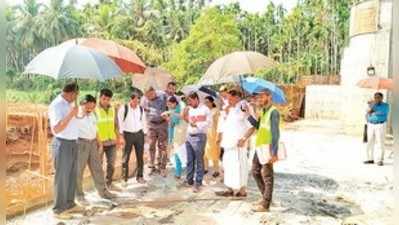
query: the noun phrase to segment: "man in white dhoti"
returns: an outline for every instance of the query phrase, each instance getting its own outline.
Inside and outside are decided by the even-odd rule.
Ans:
[[[227,191],[216,192],[216,195],[227,197],[231,196],[242,197],[247,197],[246,189],[248,178],[248,163],[247,148],[243,145],[239,145],[240,138],[243,138],[246,133],[251,127],[248,121],[248,115],[245,111],[247,108],[247,104],[241,100],[241,93],[237,90],[232,89],[228,93],[228,105],[221,113],[222,120],[220,120],[218,131],[221,133],[221,139],[220,141],[221,145],[224,149],[223,161],[224,175],[224,183],[227,188]]]

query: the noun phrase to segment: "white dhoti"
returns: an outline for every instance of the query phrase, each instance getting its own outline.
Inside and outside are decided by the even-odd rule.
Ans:
[[[248,182],[248,161],[247,150],[242,148],[234,147],[236,148],[225,148],[223,156],[224,180],[224,184],[228,187],[237,190],[241,189],[242,187],[246,187]]]

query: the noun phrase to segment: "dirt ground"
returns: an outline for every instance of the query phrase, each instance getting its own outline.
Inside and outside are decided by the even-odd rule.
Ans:
[[[132,178],[126,187],[120,186],[121,191],[117,193],[119,197],[112,202],[99,200],[96,194],[92,192],[88,196],[91,205],[84,214],[77,214],[73,219],[65,221],[59,221],[54,218],[51,212],[51,206],[42,208],[11,220],[6,224],[30,224],[103,225],[122,224],[153,225],[163,224],[186,225],[227,225],[240,224],[293,225],[297,224],[322,225],[349,224],[366,225],[388,225],[388,218],[393,212],[393,160],[389,157],[391,152],[388,146],[386,165],[382,167],[363,165],[365,147],[361,142],[361,137],[345,136],[339,123],[335,121],[299,121],[285,126],[282,137],[288,152],[287,160],[279,162],[275,165],[275,182],[274,199],[270,213],[252,213],[250,209],[251,203],[257,200],[260,196],[253,179],[249,181],[249,196],[245,199],[223,199],[215,196],[214,191],[219,190],[224,186],[217,180],[213,180],[208,177],[202,192],[194,195],[191,190],[180,186],[170,173],[169,178],[153,177],[146,177],[149,182],[145,185],[138,185]]]

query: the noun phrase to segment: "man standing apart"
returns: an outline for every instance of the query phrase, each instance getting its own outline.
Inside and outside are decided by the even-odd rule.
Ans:
[[[224,150],[223,160],[224,176],[224,183],[228,190],[220,192],[216,192],[217,195],[227,197],[231,196],[242,197],[247,197],[246,188],[248,180],[248,161],[246,145],[246,140],[241,140],[251,127],[248,121],[248,116],[246,112],[248,107],[246,103],[241,100],[241,93],[237,90],[232,89],[228,93],[228,105],[222,112],[224,119],[220,124],[219,132],[221,133],[221,145]]]
[[[100,197],[107,199],[111,199],[117,197],[107,190],[99,152],[98,151],[98,145],[101,145],[97,138],[97,121],[96,117],[93,113],[95,109],[96,105],[96,99],[91,95],[86,95],[81,103],[81,112],[78,117],[79,125],[78,152],[78,166],[77,189],[77,197],[79,202],[84,203],[86,202],[84,195],[82,182],[85,168],[88,166],[94,181],[94,184]]]
[[[272,93],[267,89],[263,89],[258,93],[257,100],[257,106],[258,106],[256,131],[255,142],[256,140],[254,159],[253,157],[252,172],[253,176],[262,195],[262,197],[260,201],[254,204],[252,211],[257,212],[265,212],[269,211],[270,205],[272,200],[274,176],[273,165],[277,160],[278,147],[280,135],[280,130],[279,126],[280,120],[280,115],[277,109],[272,104]],[[244,137],[240,142],[248,141],[247,140],[255,130],[253,127]],[[255,118],[249,118],[250,120]]]
[[[76,83],[72,83],[66,85],[63,89],[62,93],[53,100],[49,107],[49,115],[51,130],[54,136],[52,146],[55,171],[54,184],[54,204],[53,211],[57,216],[61,217],[63,213],[72,210],[72,208],[76,208],[75,199],[77,172],[77,157],[78,151],[77,147],[78,131],[78,123],[76,119],[76,116],[78,112],[78,107],[73,105],[76,100],[79,93],[79,89]]]
[[[168,160],[167,149],[168,127],[168,122],[166,118],[162,116],[165,111],[167,111],[167,99],[165,94],[161,93],[157,93],[154,88],[150,87],[146,92],[142,102],[142,106],[145,112],[146,119],[150,142],[150,163],[151,171],[150,175],[160,172],[162,177],[166,177],[166,165]],[[158,147],[158,163],[156,168],[155,165],[156,147]]]
[[[119,130],[120,135],[123,136],[125,145],[123,155],[123,162],[122,164],[124,181],[127,182],[128,180],[130,155],[133,147],[134,146],[137,163],[137,172],[136,179],[138,183],[142,184],[146,183],[143,177],[144,161],[143,157],[144,151],[145,124],[144,110],[139,104],[140,100],[138,95],[132,93],[129,103],[120,107],[118,112]]]
[[[366,164],[374,164],[374,150],[376,150],[378,158],[377,159],[379,166],[383,166],[384,156],[384,148],[385,132],[386,122],[388,117],[389,111],[389,104],[383,102],[383,93],[377,92],[374,96],[374,102],[370,104],[370,108],[367,113],[367,123],[368,121],[367,130],[368,141],[367,148],[367,161],[363,162]]]
[[[187,172],[186,183],[191,186],[193,185],[193,192],[195,193],[199,192],[201,187],[204,174],[204,152],[206,144],[208,127],[210,126],[212,118],[211,112],[207,106],[200,104],[199,98],[198,94],[194,92],[188,96],[188,104],[189,106],[184,109],[183,115],[183,119],[189,124],[187,129],[187,133],[188,133],[186,142],[187,158]],[[194,180],[194,173],[195,175],[195,183]]]
[[[99,104],[96,110],[96,114],[98,119],[97,123],[98,137],[100,143],[99,147],[101,154],[100,159],[103,160],[104,152],[106,157],[106,183],[109,189],[110,187],[111,189],[113,177],[115,165],[116,155],[116,148],[118,135],[116,109],[110,104],[114,93],[110,90],[105,88],[100,91]]]

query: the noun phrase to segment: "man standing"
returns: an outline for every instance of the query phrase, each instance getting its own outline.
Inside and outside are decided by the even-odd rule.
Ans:
[[[99,104],[96,110],[97,119],[98,119],[97,123],[98,137],[100,143],[99,147],[101,154],[100,158],[102,162],[104,156],[104,152],[106,157],[106,183],[109,189],[112,185],[115,164],[117,139],[118,135],[117,122],[116,112],[115,108],[111,104],[113,94],[111,90],[105,88],[100,91]]]
[[[209,108],[204,105],[200,104],[199,98],[198,94],[194,92],[188,96],[188,104],[189,106],[184,109],[183,115],[183,119],[189,124],[187,129],[187,133],[188,133],[186,142],[187,158],[187,172],[186,183],[191,186],[193,186],[193,192],[196,193],[200,191],[204,174],[204,152],[206,144],[208,127],[210,126],[212,118]],[[195,183],[194,180],[194,173],[195,175]]]
[[[143,108],[139,104],[140,100],[138,95],[132,93],[129,103],[120,107],[118,112],[119,130],[120,135],[123,136],[124,141],[125,145],[123,155],[123,162],[122,164],[124,181],[127,182],[128,178],[129,170],[129,163],[131,151],[133,146],[134,146],[137,163],[137,172],[136,179],[138,183],[142,184],[146,183],[143,177],[144,158],[143,160],[144,150],[145,124],[145,119],[144,112]]]
[[[368,143],[367,146],[367,161],[363,162],[366,164],[374,164],[374,149],[377,153],[377,160],[379,166],[383,166],[384,156],[385,125],[388,117],[389,109],[389,104],[383,102],[383,93],[377,92],[374,96],[374,102],[370,104],[370,107],[367,113],[367,123],[368,121],[367,130]]]
[[[270,205],[272,200],[274,176],[273,165],[277,160],[278,147],[280,135],[279,123],[280,121],[280,115],[277,109],[272,104],[272,93],[267,89],[263,89],[258,94],[257,98],[258,114],[256,120],[257,120],[255,142],[256,140],[254,159],[253,157],[252,172],[253,176],[262,195],[262,197],[260,201],[254,204],[252,211],[257,212],[265,212],[269,211]],[[248,141],[247,140],[255,130],[255,128],[251,128],[240,142]],[[251,116],[248,120],[255,120]]]
[[[168,159],[167,152],[168,122],[166,118],[162,116],[165,111],[167,111],[167,99],[165,93],[157,93],[154,88],[150,87],[146,92],[142,102],[142,106],[145,112],[150,144],[150,165],[151,171],[150,175],[160,172],[163,177],[166,177],[166,166]],[[158,147],[158,161],[157,166],[155,166],[156,147]]]
[[[72,83],[66,85],[63,89],[62,93],[53,100],[49,107],[49,115],[51,130],[54,136],[52,145],[55,170],[54,185],[54,204],[53,211],[57,216],[61,217],[62,213],[72,210],[72,208],[76,208],[75,199],[77,172],[77,157],[78,151],[77,147],[78,131],[78,124],[76,118],[78,111],[78,107],[73,105],[76,100],[79,93],[79,89],[77,83]]]
[[[88,166],[94,181],[95,186],[99,195],[103,198],[107,199],[111,199],[115,197],[115,195],[109,192],[106,187],[105,179],[100,158],[100,155],[98,151],[98,144],[102,144],[97,140],[97,127],[96,129],[97,121],[96,117],[93,113],[96,105],[96,99],[91,95],[86,95],[81,103],[81,112],[78,117],[79,125],[78,152],[78,167],[77,188],[76,186],[78,202],[85,203],[85,201],[82,182],[84,173],[86,166]]]
[[[227,197],[231,196],[242,197],[247,197],[246,188],[248,180],[248,161],[246,145],[246,140],[243,141],[242,139],[251,126],[248,121],[248,116],[246,112],[248,105],[241,100],[241,93],[237,90],[232,89],[228,93],[228,105],[222,112],[224,119],[220,124],[219,131],[221,134],[221,145],[224,150],[223,160],[224,176],[224,185],[228,188],[226,191],[216,192],[217,195]]]

